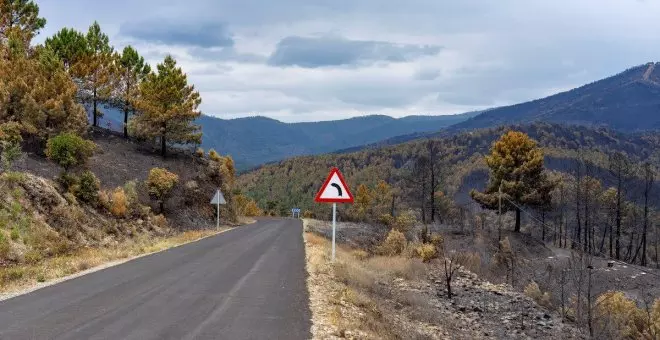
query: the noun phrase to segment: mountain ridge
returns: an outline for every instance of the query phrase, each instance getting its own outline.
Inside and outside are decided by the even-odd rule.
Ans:
[[[612,76],[589,83],[573,89],[531,101],[485,110],[482,114],[451,126],[447,130],[452,132],[516,123],[522,123],[538,121],[584,125],[603,126],[624,131],[640,131],[660,128],[660,88],[660,70],[655,67],[658,63],[650,62],[642,65],[635,66]],[[630,119],[632,114],[636,119]]]

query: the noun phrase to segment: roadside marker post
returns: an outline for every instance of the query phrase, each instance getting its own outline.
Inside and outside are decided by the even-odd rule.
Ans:
[[[323,185],[315,197],[315,202],[320,203],[333,203],[332,238],[332,254],[331,261],[335,262],[336,246],[336,211],[337,203],[353,203],[354,199],[341,173],[338,168],[333,167]]]
[[[222,193],[219,188],[218,188],[210,203],[216,205],[217,207],[216,225],[216,229],[219,230],[220,220],[219,222],[220,212],[220,205],[222,204],[226,204],[226,201]]]

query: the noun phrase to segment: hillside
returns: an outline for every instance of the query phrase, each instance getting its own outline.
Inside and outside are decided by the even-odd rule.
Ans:
[[[147,178],[150,169],[160,167],[179,175],[179,184],[174,189],[170,199],[165,204],[165,215],[177,229],[199,229],[213,226],[215,212],[208,203],[215,191],[216,186],[212,168],[207,159],[201,159],[183,151],[175,152],[167,158],[156,156],[151,146],[140,144],[123,138],[107,131],[96,129],[88,136],[97,146],[96,153],[89,159],[88,168],[98,177],[102,189],[109,190],[124,186],[127,181],[136,181],[140,202],[151,202],[153,210],[157,211],[158,207],[151,201],[144,183]],[[38,153],[30,153],[14,165],[14,169],[57,181],[61,168]],[[223,221],[230,218],[228,211],[223,207],[221,214]],[[192,182],[197,183],[190,188]]]
[[[649,63],[631,68],[621,73],[574,89],[537,100],[504,107],[494,108],[470,119],[452,126],[449,130],[454,132],[478,128],[491,127],[507,124],[522,123],[538,121],[559,123],[601,126],[624,131],[634,131],[656,129],[660,128],[660,70],[659,63]]]
[[[572,126],[544,123],[536,123],[477,130],[452,136],[433,139],[440,150],[446,182],[442,190],[451,195],[461,204],[471,203],[467,194],[472,187],[480,189],[485,186],[488,173],[482,156],[488,152],[493,141],[508,129],[517,129],[525,132],[538,141],[546,152],[546,166],[552,170],[568,172],[574,167],[578,148],[582,150],[584,157],[592,162],[594,175],[603,181],[603,185],[612,185],[612,180],[607,173],[606,166],[607,152],[622,151],[635,161],[650,161],[657,164],[660,157],[660,141],[657,134],[647,135],[626,134],[602,128],[595,129],[583,126]],[[361,183],[374,187],[378,180],[384,180],[394,187],[407,188],[404,178],[414,157],[425,153],[426,139],[389,146],[367,148],[358,152],[329,154],[294,158],[265,166],[240,176],[238,182],[247,194],[258,200],[261,206],[265,208],[276,206],[284,212],[294,206],[324,214],[328,212],[322,206],[313,203],[312,199],[331,166],[339,166],[353,191]],[[635,181],[631,181],[631,187],[641,185]]]

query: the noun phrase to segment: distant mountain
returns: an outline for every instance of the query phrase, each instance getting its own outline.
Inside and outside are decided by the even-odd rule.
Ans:
[[[244,169],[258,165],[295,156],[318,154],[371,143],[401,135],[416,133],[433,132],[465,120],[478,114],[480,112],[470,112],[464,114],[440,116],[410,116],[397,119],[382,115],[372,115],[341,120],[297,123],[285,123],[261,116],[226,120],[203,115],[198,121],[204,132],[202,147],[206,149],[213,148],[220,153],[232,155],[239,169]]]
[[[602,126],[622,131],[635,131],[660,129],[660,63],[649,63],[631,68],[619,74],[564,92],[541,99],[509,106],[491,109],[477,116],[452,126],[448,131],[458,131],[497,126],[507,124],[515,124],[539,121],[557,123]]]

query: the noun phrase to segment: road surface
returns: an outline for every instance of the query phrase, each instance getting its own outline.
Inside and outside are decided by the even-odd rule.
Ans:
[[[298,220],[271,219],[234,229],[210,238],[141,258],[4,301],[0,303],[0,339],[273,339],[310,339],[310,315],[306,285],[305,259],[301,224]]]

